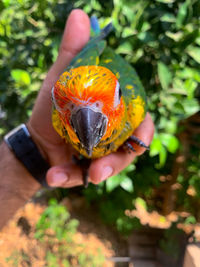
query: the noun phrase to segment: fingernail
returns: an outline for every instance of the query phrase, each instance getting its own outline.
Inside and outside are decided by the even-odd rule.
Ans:
[[[59,172],[57,173],[56,173],[53,175],[51,185],[54,186],[58,186],[62,184],[68,180],[68,177],[65,173]]]
[[[107,166],[103,168],[102,172],[101,181],[103,181],[112,175],[113,171],[113,168],[109,166]]]

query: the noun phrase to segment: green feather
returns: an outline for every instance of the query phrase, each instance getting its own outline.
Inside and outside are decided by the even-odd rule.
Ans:
[[[122,94],[125,100],[125,102],[129,103],[130,99],[130,97],[137,97],[139,94],[146,103],[146,96],[145,91],[139,77],[133,67],[127,62],[119,55],[114,52],[114,50],[109,47],[106,47],[102,54],[100,58],[100,63],[99,65],[103,66],[111,70],[118,78],[119,83],[122,90]],[[133,90],[127,89],[132,86]]]
[[[73,59],[67,69],[75,68],[80,66],[93,65],[97,65],[97,64],[99,61],[99,57],[103,50],[105,49],[106,45],[106,41],[103,40],[99,42],[98,43],[90,41],[87,46]]]
[[[146,96],[145,91],[139,77],[133,67],[127,62],[119,55],[114,52],[114,50],[107,46],[106,41],[102,39],[104,39],[109,33],[112,29],[112,24],[108,24],[101,32],[99,35],[91,39],[83,49],[71,62],[67,69],[75,68],[81,66],[94,65],[98,65],[103,66],[111,70],[117,77],[119,81],[123,96],[127,105],[130,101],[130,98],[134,98],[138,96],[138,95],[146,102]],[[130,88],[131,87],[134,89],[130,90]],[[146,103],[144,107],[146,108]]]
[[[67,69],[74,68],[81,66],[90,65],[98,65],[99,59],[99,57],[105,48],[106,46],[106,41],[104,40],[103,39],[111,32],[113,28],[111,23],[110,23],[105,27],[103,28],[98,36],[96,36],[90,40],[82,50],[70,63],[70,64]]]

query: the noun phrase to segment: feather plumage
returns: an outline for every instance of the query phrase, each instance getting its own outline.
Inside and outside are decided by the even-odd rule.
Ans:
[[[73,59],[68,67],[56,83],[52,92],[55,107],[52,114],[53,125],[56,130],[66,142],[70,142],[79,153],[86,157],[98,158],[117,150],[132,134],[134,130],[138,127],[145,117],[146,111],[146,98],[144,89],[137,74],[131,65],[126,62],[123,58],[115,53],[111,48],[106,46],[106,41],[102,40],[108,35],[112,28],[112,24],[108,24],[97,36],[90,40],[83,50]],[[74,120],[80,117],[80,109],[86,110],[82,118],[87,118],[88,127],[93,127],[91,133],[99,135],[95,127],[99,127],[99,132],[103,136],[95,139],[91,154],[89,154],[86,145],[82,143],[79,130],[76,129],[72,120],[72,115],[79,113],[79,117],[73,117]],[[85,114],[91,114],[99,119],[98,123],[90,125],[91,121]],[[102,127],[98,126],[101,121],[104,125]],[[88,141],[90,137],[86,137],[86,142]],[[80,120],[79,124],[83,123]]]

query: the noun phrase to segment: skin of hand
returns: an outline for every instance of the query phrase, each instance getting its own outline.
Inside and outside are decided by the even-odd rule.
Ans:
[[[52,167],[48,171],[46,177],[48,184],[55,187],[71,187],[83,184],[82,183],[82,171],[72,160],[72,155],[77,154],[70,144],[66,144],[54,130],[52,124],[51,115],[52,109],[51,94],[51,90],[56,81],[75,55],[83,48],[88,41],[90,36],[90,21],[88,16],[81,10],[75,8],[70,14],[67,21],[57,59],[49,71],[40,91],[35,104],[32,115],[27,125],[33,139],[43,155]],[[128,153],[121,148],[116,152],[101,158],[93,160],[89,170],[89,181],[96,184],[121,171],[133,161],[135,157],[144,153],[145,149],[135,145],[136,152]],[[134,135],[141,139],[146,145],[149,145],[153,137],[154,131],[154,125],[150,116],[148,112],[144,120],[134,133]]]

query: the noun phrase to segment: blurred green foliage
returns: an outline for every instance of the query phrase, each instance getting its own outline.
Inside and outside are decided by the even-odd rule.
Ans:
[[[55,61],[66,19],[72,8],[82,8],[90,15],[96,14],[102,27],[112,20],[115,30],[108,38],[108,43],[129,62],[135,67],[147,92],[149,110],[155,123],[155,135],[150,148],[150,154],[146,153],[138,159],[123,172],[97,187],[91,185],[84,193],[88,200],[96,204],[104,218],[108,222],[115,222],[119,229],[137,227],[137,221],[127,218],[124,213],[124,209],[134,208],[133,202],[138,196],[143,198],[150,210],[156,209],[161,212],[166,212],[166,197],[159,197],[164,184],[169,187],[169,191],[175,195],[176,202],[173,203],[173,210],[184,210],[190,212],[199,221],[200,215],[197,209],[200,197],[200,163],[199,153],[200,139],[197,133],[197,122],[192,122],[194,128],[190,127],[190,117],[197,114],[194,118],[198,118],[200,91],[200,23],[199,19],[200,9],[200,2],[196,0],[137,0],[133,1],[125,0],[80,0],[76,1],[52,0],[2,0],[0,4],[0,115],[1,122],[0,132],[2,136],[10,129],[22,122],[26,121],[31,114],[32,107],[38,91],[50,65]],[[178,161],[178,156],[182,156],[185,160],[180,168]],[[179,187],[174,192],[169,186],[178,183]],[[191,195],[187,190],[192,188],[195,193]],[[161,177],[165,177],[164,181]]]

